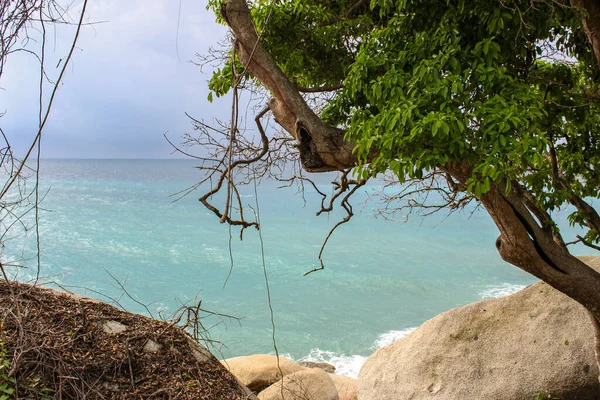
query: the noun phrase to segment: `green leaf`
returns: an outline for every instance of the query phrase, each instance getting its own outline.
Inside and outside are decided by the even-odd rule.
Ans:
[[[484,179],[484,183],[482,189],[483,193],[487,193],[490,190],[491,186],[490,179],[489,177],[485,177]]]
[[[15,389],[11,387],[7,386],[9,385],[5,383],[5,384],[0,385],[0,392],[4,393],[8,395],[10,395],[14,393]]]
[[[442,132],[444,135],[448,135],[450,130],[450,126],[445,122],[444,121],[440,121],[441,125],[440,125]]]
[[[483,44],[483,54],[486,55],[488,54],[489,49],[490,45],[490,41],[485,41]]]
[[[475,184],[474,192],[475,196],[479,198],[480,197],[482,193],[482,189],[481,182],[477,181]]]
[[[440,127],[441,127],[442,122],[443,121],[437,120],[433,123],[432,130],[432,135],[435,136],[436,136],[437,133]]]

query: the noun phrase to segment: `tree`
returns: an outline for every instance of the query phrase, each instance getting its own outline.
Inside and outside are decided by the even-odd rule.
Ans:
[[[504,260],[532,274],[582,304],[588,310],[596,330],[597,360],[600,364],[600,274],[569,253],[568,245],[577,241],[600,251],[600,218],[592,202],[600,190],[600,8],[594,0],[474,0],[420,1],[398,0],[316,0],[260,1],[228,0],[223,4],[211,3],[221,21],[230,27],[234,37],[234,54],[214,75],[209,85],[217,97],[249,85],[270,91],[268,110],[294,141],[303,168],[308,172],[343,171],[339,193],[380,174],[393,174],[399,183],[412,186],[411,194],[435,191],[444,199],[433,208],[458,209],[473,200],[485,208],[501,232],[495,246]],[[233,171],[268,159],[274,140],[267,138],[259,120],[267,110],[257,116],[262,145],[241,145],[235,109],[228,135],[229,145],[222,145],[214,158],[220,160],[210,172],[221,176],[210,196],[226,184],[228,191],[224,212],[205,202],[225,222],[248,226],[254,224],[231,218]],[[566,244],[554,217],[571,205],[570,223],[586,230],[573,241]],[[356,179],[347,178],[352,169]]]

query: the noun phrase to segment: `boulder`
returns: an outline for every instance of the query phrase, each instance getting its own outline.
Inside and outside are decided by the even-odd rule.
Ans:
[[[478,302],[443,313],[426,322],[411,334],[379,350],[367,359],[360,372],[358,382],[359,398],[385,400],[420,399],[452,400],[459,399],[532,400],[539,393],[561,399],[594,400],[600,399],[599,373],[594,357],[594,337],[588,314],[582,306],[541,281],[507,297]],[[583,259],[598,270],[600,266],[600,258]]]
[[[340,400],[358,400],[357,383],[357,379],[341,375],[329,374],[330,377],[333,381],[336,387],[338,394]]]
[[[336,386],[330,376],[324,371],[318,368],[309,368],[286,376],[281,380],[259,393],[258,400],[339,400],[338,393]]]
[[[336,367],[328,363],[324,362],[323,362],[301,361],[297,363],[300,364],[298,365],[308,368],[318,368],[323,370],[328,373],[334,373],[336,369]]]
[[[246,356],[227,359],[221,362],[240,382],[254,392],[259,392],[276,382],[287,375],[304,370],[304,368],[291,360],[280,356],[278,366],[277,356],[262,354],[255,354],[257,355]]]

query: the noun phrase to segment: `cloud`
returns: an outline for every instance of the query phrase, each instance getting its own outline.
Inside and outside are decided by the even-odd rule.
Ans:
[[[185,0],[179,1],[167,0],[97,0],[89,3],[87,20],[108,22],[84,27],[78,46],[59,92],[45,133],[43,153],[46,157],[168,157],[171,149],[162,135],[168,130],[175,139],[189,129],[190,125],[183,112],[210,120],[212,116],[227,118],[227,105],[211,104],[206,101],[208,73],[202,74],[198,67],[189,62],[198,53],[207,53],[210,46],[215,46],[226,34],[225,28],[216,24],[214,16],[195,0]],[[36,115],[35,111],[38,67],[33,57],[22,55],[9,60],[8,68],[0,83],[6,90],[0,94],[0,107],[8,110],[7,115],[0,119],[0,125],[15,142],[17,148],[23,148],[35,133]],[[53,66],[66,54],[73,27],[57,27],[48,43],[53,46],[48,55],[49,65]],[[59,70],[50,69],[49,73],[55,77]]]

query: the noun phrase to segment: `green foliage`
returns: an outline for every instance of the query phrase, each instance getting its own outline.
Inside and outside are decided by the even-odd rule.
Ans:
[[[466,189],[480,198],[493,184],[501,180],[521,182],[535,197],[541,207],[551,212],[566,205],[573,194],[581,198],[597,197],[600,190],[600,72],[581,24],[581,15],[573,8],[551,0],[538,2],[534,8],[529,1],[449,0],[371,0],[369,5],[352,9],[355,0],[291,0],[280,2],[261,0],[252,3],[252,12],[266,47],[285,73],[300,86],[317,86],[343,83],[343,89],[337,92],[321,115],[328,123],[346,128],[348,137],[356,143],[355,152],[363,162],[359,176],[366,177],[388,171],[395,173],[400,180],[419,179],[427,172],[459,160],[468,161],[474,168]],[[225,68],[214,75],[210,88],[220,95],[229,90]],[[564,185],[556,185],[551,158],[552,151],[556,154]],[[574,212],[569,219],[572,224],[583,225],[583,215]],[[585,237],[592,242],[600,241],[600,233],[592,230]],[[365,162],[372,149],[378,149],[378,155],[369,165]]]
[[[535,400],[557,400],[561,399],[559,397],[555,397],[549,394],[545,394],[544,392],[537,392],[536,395]]]
[[[338,84],[346,77],[357,49],[352,42],[368,33],[373,23],[370,15],[362,14],[353,19],[343,17],[344,12],[356,2],[352,0],[338,1],[302,0],[293,0],[280,3],[272,9],[258,2],[252,11],[257,24],[257,30],[262,33],[262,40],[285,73],[294,79],[297,84],[305,87]],[[264,29],[268,20],[268,29]],[[265,5],[272,1],[264,1]]]
[[[209,88],[211,92],[209,92],[208,99],[211,103],[213,100],[213,94],[214,92],[218,98],[222,96],[232,89],[233,85],[233,70],[232,66],[231,61],[228,61],[223,67],[214,72],[212,77],[209,82]],[[243,73],[243,67],[236,62],[236,72]]]
[[[12,399],[15,392],[16,380],[13,378],[8,376],[8,372],[10,368],[10,361],[6,350],[4,341],[0,340],[0,400],[7,400]]]
[[[209,10],[213,11],[216,17],[216,22],[225,25],[225,22],[220,12],[220,9],[222,5],[222,1],[220,0],[208,0],[207,4],[206,9]]]

